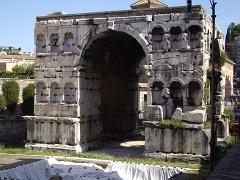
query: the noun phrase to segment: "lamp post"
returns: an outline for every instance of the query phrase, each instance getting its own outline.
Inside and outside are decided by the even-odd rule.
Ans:
[[[211,169],[212,171],[214,167],[215,155],[215,151],[217,139],[217,125],[216,123],[218,118],[216,112],[216,104],[215,104],[218,98],[217,97],[218,82],[218,78],[216,78],[216,63],[217,63],[215,59],[215,44],[216,34],[215,36],[216,28],[215,30],[216,22],[215,24],[216,17],[216,13],[215,8],[217,4],[215,1],[216,0],[209,0],[211,5],[212,13],[212,50],[211,54],[212,66],[211,88],[211,131],[210,150],[210,157],[211,165]]]
[[[190,13],[192,12],[192,0],[187,0],[187,12]]]

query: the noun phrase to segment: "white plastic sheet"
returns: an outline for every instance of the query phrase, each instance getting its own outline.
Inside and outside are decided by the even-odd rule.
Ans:
[[[125,180],[165,180],[169,179],[174,176],[183,172],[184,172],[184,170],[179,168],[165,167],[155,166],[139,164],[134,164],[119,162],[113,162],[115,163],[111,163],[107,166],[106,171],[111,172],[112,172],[116,171],[121,178]]]
[[[52,176],[57,175],[61,176],[63,180],[117,180],[164,180],[168,179],[177,174],[183,172],[183,170],[178,168],[168,168],[155,166],[141,165],[117,162],[115,163],[110,163],[105,171],[101,166],[90,163],[75,163],[71,162],[59,161],[53,158],[49,158],[51,159],[46,159],[36,162],[17,167],[9,170],[0,171],[0,179],[4,179],[11,180],[11,179],[18,180],[48,180]]]

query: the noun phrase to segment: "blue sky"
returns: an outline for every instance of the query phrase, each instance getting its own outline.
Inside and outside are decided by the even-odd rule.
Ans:
[[[68,13],[74,13],[91,12],[102,11],[119,10],[130,9],[130,5],[138,0],[10,0],[8,1],[2,1],[0,7],[0,46],[8,46],[21,47],[25,51],[29,51],[34,52],[34,47],[33,38],[35,18],[37,16],[46,15],[50,13],[58,11],[62,11]],[[240,0],[215,0],[218,2],[217,9],[217,23],[220,27],[224,33],[225,33],[228,26],[231,22],[240,23]],[[186,5],[186,0],[161,0],[170,6],[177,6]],[[193,4],[202,4],[210,13],[210,5],[209,0],[193,0]]]

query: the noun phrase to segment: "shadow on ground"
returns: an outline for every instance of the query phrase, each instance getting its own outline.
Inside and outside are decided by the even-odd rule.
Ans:
[[[25,158],[17,156],[10,156],[4,155],[0,155],[0,171],[3,170],[4,170],[17,167],[22,165],[32,163],[40,160],[42,159],[36,158]]]
[[[136,137],[122,141],[103,141],[100,147],[97,149],[91,151],[89,152],[97,153],[101,153],[117,157],[126,157],[139,158],[144,157],[145,145],[144,137]]]

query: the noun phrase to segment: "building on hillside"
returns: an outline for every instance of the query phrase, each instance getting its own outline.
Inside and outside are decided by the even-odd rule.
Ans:
[[[240,77],[240,36],[236,36],[238,37],[234,37],[234,39],[228,42],[226,40],[226,51],[230,59],[236,64],[234,69],[234,73],[236,77]]]
[[[229,59],[228,58],[224,65],[222,70],[224,73],[224,79],[222,80],[225,80],[225,98],[227,99],[231,99],[231,96],[235,95],[233,93],[234,74],[235,63],[233,62]]]
[[[147,98],[143,93],[143,101],[147,100],[147,105],[145,129],[145,140],[147,152],[182,153],[196,155],[209,155],[209,144],[210,130],[203,129],[203,124],[207,119],[207,108],[204,100],[206,83],[210,60],[210,48],[212,33],[212,19],[200,5],[190,7],[169,7],[155,0],[142,0],[132,5],[132,10],[77,14],[54,14],[46,16],[37,17],[35,28],[36,60],[35,85],[36,89],[35,102],[35,116],[25,117],[28,121],[28,141],[27,148],[36,149],[46,148],[53,149],[71,150],[81,152],[97,147],[101,141],[107,139],[114,140],[136,135],[139,116],[139,103],[138,94],[140,77],[143,73],[147,75]],[[158,124],[165,119],[177,119],[187,124],[185,128],[178,130],[163,128]],[[220,47],[223,47],[223,33],[217,28],[216,33],[219,39]]]
[[[35,63],[35,57],[36,59],[35,55],[31,54],[25,54],[13,55],[9,55],[5,53],[1,52],[3,53],[0,53],[0,72],[12,71],[12,68],[17,65],[22,65],[26,64],[26,65]]]

